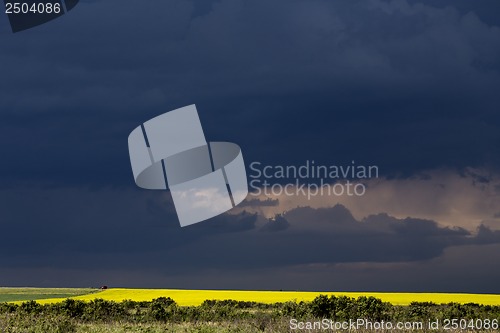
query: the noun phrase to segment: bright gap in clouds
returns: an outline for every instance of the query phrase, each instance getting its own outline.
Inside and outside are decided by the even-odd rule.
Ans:
[[[492,174],[485,170],[478,170],[470,168],[461,173],[451,170],[434,170],[406,179],[380,179],[360,181],[366,185],[366,193],[362,196],[311,195],[309,201],[307,195],[301,195],[299,191],[290,191],[299,195],[291,196],[284,195],[256,196],[249,195],[248,199],[249,203],[232,211],[237,213],[242,211],[257,212],[269,218],[294,208],[308,206],[314,208],[330,207],[340,204],[348,208],[357,220],[361,220],[369,215],[374,214],[384,213],[400,219],[408,217],[427,219],[435,221],[444,226],[461,227],[474,232],[479,225],[483,224],[494,230],[500,230],[500,175]],[[252,199],[263,201],[267,199],[278,200],[278,204],[260,204]]]

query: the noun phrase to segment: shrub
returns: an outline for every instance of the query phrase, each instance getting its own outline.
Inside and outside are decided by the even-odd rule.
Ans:
[[[155,299],[150,303],[150,315],[154,320],[159,321],[166,321],[173,318],[177,306],[174,300],[169,297],[168,298],[164,297],[159,298]]]
[[[300,319],[306,318],[311,315],[311,308],[310,303],[306,303],[302,301],[298,303],[297,302],[289,301],[290,302],[280,303],[276,304],[277,308],[276,315],[280,317],[290,317]]]
[[[66,315],[71,318],[80,318],[84,315],[86,308],[87,304],[83,301],[70,299],[65,299],[60,305],[60,309],[61,313]]]
[[[96,299],[86,304],[84,312],[82,318],[88,321],[111,321],[123,319],[126,315],[126,312],[122,306],[118,303],[101,299]]]
[[[20,306],[20,310],[25,313],[28,314],[37,314],[41,312],[42,308],[42,306],[38,303],[35,301],[26,301],[28,302],[23,302]]]
[[[334,316],[336,308],[336,297],[334,296],[319,295],[312,301],[310,306],[313,316],[319,318],[330,318]]]
[[[378,321],[387,320],[389,316],[388,317],[388,312],[390,308],[390,304],[382,302],[383,301],[374,297],[367,297],[361,296],[356,301],[358,313],[357,312],[357,317],[372,320]]]

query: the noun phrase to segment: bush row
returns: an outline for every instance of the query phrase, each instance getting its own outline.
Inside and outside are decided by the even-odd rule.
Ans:
[[[339,297],[320,295],[310,302],[291,302],[271,304],[264,304],[252,302],[242,302],[230,300],[208,300],[199,306],[183,307],[170,298],[166,297],[157,298],[150,302],[139,302],[128,300],[121,302],[116,302],[98,299],[88,302],[72,299],[68,299],[59,303],[42,305],[34,301],[25,302],[19,305],[7,303],[0,303],[0,315],[10,320],[21,318],[67,318],[77,322],[89,323],[98,322],[132,322],[136,323],[157,322],[216,322],[254,319],[277,320],[285,318],[307,319],[318,318],[327,318],[339,321],[362,318],[374,321],[395,321],[455,318],[460,319],[500,319],[500,306],[486,306],[475,304],[463,304],[453,303],[440,305],[432,303],[412,303],[408,306],[395,306],[373,297],[360,297],[356,299],[343,296]]]
[[[390,303],[384,302],[374,297],[360,297],[356,299],[343,296],[338,297],[332,296],[320,295],[311,302],[291,302],[285,303],[279,306],[281,314],[285,317],[290,317],[302,319],[307,318],[326,318],[341,321],[355,320],[361,318],[373,321],[422,321],[440,319],[498,319],[500,322],[500,306],[481,305],[472,303],[466,304],[453,303],[443,304],[437,304],[430,302],[414,302],[407,306],[395,306]]]

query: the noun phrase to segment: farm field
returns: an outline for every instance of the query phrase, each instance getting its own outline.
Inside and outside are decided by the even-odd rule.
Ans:
[[[190,290],[168,289],[134,289],[116,288],[100,291],[93,289],[42,289],[20,288],[0,288],[0,302],[12,302],[29,300],[33,299],[42,304],[56,303],[70,297],[79,300],[90,301],[97,298],[119,302],[124,300],[143,301],[149,301],[161,297],[169,297],[176,301],[179,306],[198,306],[206,300],[223,300],[250,301],[269,304],[290,301],[311,301],[320,294],[340,296],[347,296],[353,298],[357,298],[361,296],[372,296],[395,305],[407,305],[413,302],[432,302],[437,304],[454,302],[459,303],[476,303],[486,305],[500,305],[500,295],[474,294],[423,293],[390,293],[368,292],[305,292],[283,291],[236,291],[214,290]]]
[[[4,288],[3,295],[9,302],[0,303],[0,332],[65,333],[149,333],[172,332],[194,333],[289,332],[295,329],[291,324],[311,322],[322,324],[327,317],[328,332],[337,331],[331,324],[364,321],[354,329],[361,333],[375,332],[373,328],[363,322],[381,321],[392,325],[404,323],[406,332],[440,332],[429,324],[431,318],[438,329],[446,325],[445,318],[460,318],[460,326],[452,327],[446,332],[455,333],[468,331],[477,333],[498,331],[500,320],[500,295],[441,294],[431,293],[349,293],[254,291],[182,290],[162,289],[110,289],[103,291],[90,290],[91,294],[72,296],[70,300],[59,297],[39,300],[44,295],[57,296],[66,293],[79,294],[87,289],[54,290],[18,288],[8,290]],[[36,302],[15,301],[14,296],[38,298]],[[315,325],[313,330],[305,330],[311,332],[325,331],[324,326]],[[325,294],[344,297],[316,297]],[[488,305],[463,304],[474,302]],[[422,302],[403,306],[413,301]]]
[[[6,302],[23,301],[44,299],[57,298],[61,298],[63,299],[76,296],[83,295],[89,295],[99,291],[98,289],[84,288],[4,288],[0,287],[0,302]]]

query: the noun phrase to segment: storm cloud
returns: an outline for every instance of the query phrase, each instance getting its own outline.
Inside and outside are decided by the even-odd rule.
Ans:
[[[496,89],[499,85],[500,30],[494,23],[482,21],[472,8],[468,11],[401,1],[280,1],[215,1],[201,7],[192,1],[153,1],[139,8],[134,1],[82,1],[76,10],[60,19],[22,34],[9,34],[5,23],[2,32],[0,121],[2,161],[0,168],[3,186],[29,182],[63,184],[130,186],[128,159],[125,142],[130,131],[143,121],[176,107],[197,103],[208,136],[239,142],[247,160],[296,163],[307,158],[327,163],[357,162],[375,164],[388,176],[406,176],[420,170],[439,167],[500,166],[497,154],[493,154],[500,141],[497,110],[500,102]],[[7,138],[15,138],[15,148]]]
[[[212,268],[228,270],[279,267],[308,264],[325,264],[357,262],[404,262],[426,260],[439,257],[446,248],[454,246],[494,244],[500,243],[500,233],[481,225],[476,234],[459,227],[441,227],[435,221],[412,218],[398,219],[383,213],[356,220],[348,209],[341,205],[328,208],[299,207],[270,219],[254,213],[224,214],[209,221],[186,228],[179,228],[171,200],[168,195],[155,195],[142,191],[74,191],[60,190],[1,192],[2,201],[10,207],[2,212],[3,227],[13,237],[6,237],[0,245],[3,266],[40,266],[53,265],[66,268],[128,267],[132,269],[166,267],[181,271],[194,271]],[[32,203],[29,211],[18,205],[25,200]],[[52,220],[40,220],[37,216],[51,216]]]
[[[196,0],[149,1],[139,4],[133,0],[82,0],[74,10],[55,21],[14,35],[3,15],[0,22],[0,285],[100,285],[102,281],[121,286],[156,287],[279,289],[425,290],[498,292],[499,271],[484,259],[499,254],[498,182],[500,171],[500,94],[500,4],[491,1],[363,0],[341,1],[317,0]],[[237,210],[189,228],[180,228],[169,193],[144,191],[134,187],[126,141],[131,130],[156,115],[196,102],[207,137],[239,143],[247,166],[253,161],[276,165],[302,165],[306,159],[323,165],[377,164],[381,178],[368,184],[367,195],[359,200],[323,198],[320,204],[293,198],[250,199]]]

